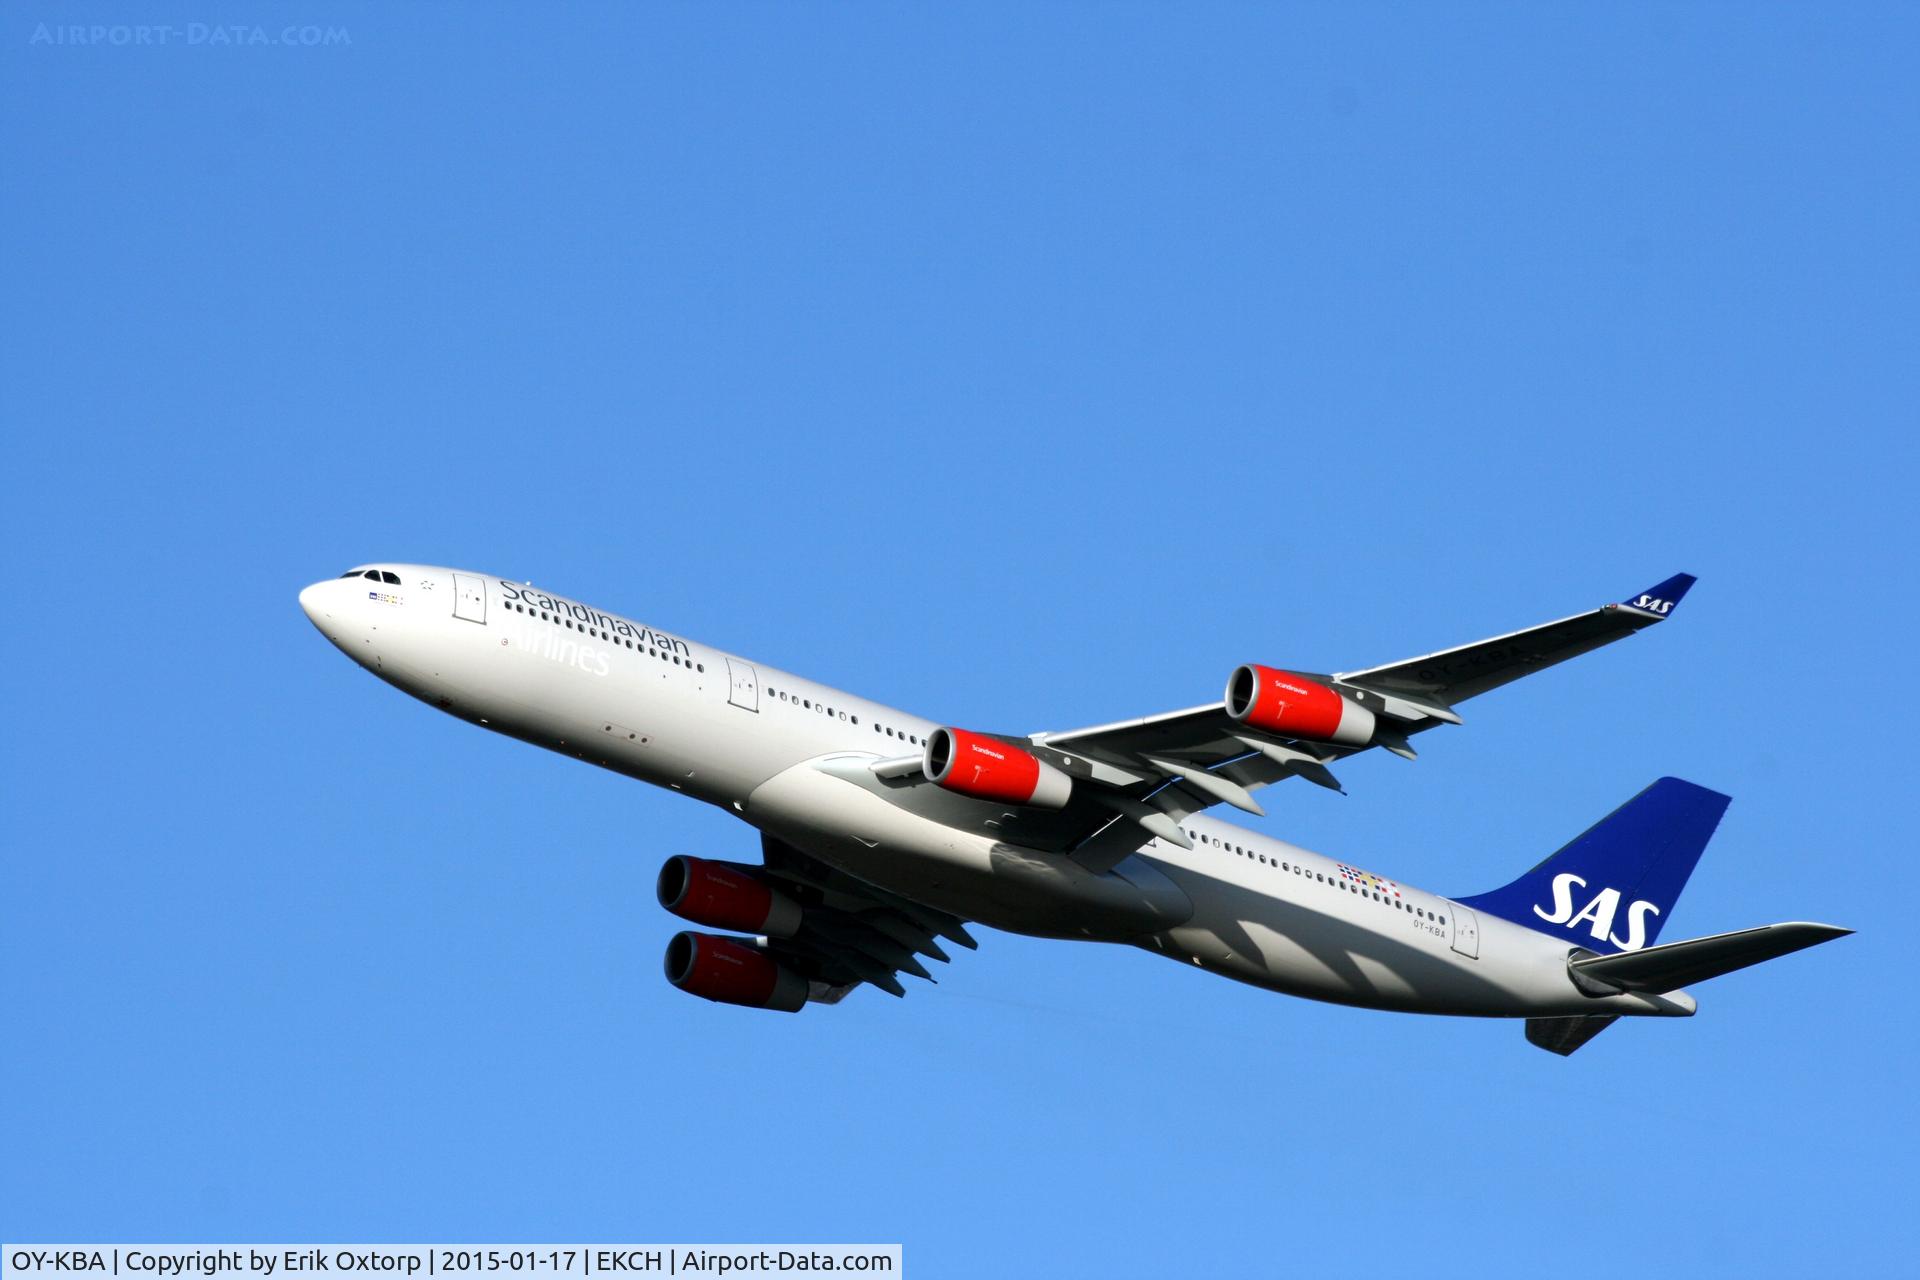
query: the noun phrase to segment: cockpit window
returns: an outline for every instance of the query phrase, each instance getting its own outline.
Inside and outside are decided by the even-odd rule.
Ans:
[[[379,577],[382,582],[389,585],[400,585],[401,580],[398,575],[390,571],[379,571]]]
[[[340,575],[342,579],[351,578],[358,578],[363,575],[363,571],[359,570],[353,570]]]

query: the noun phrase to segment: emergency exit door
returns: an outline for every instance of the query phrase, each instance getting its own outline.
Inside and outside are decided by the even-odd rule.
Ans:
[[[1449,903],[1449,921],[1451,929],[1451,944],[1454,951],[1470,958],[1477,958],[1479,949],[1479,935],[1477,915],[1471,910],[1456,903]]]
[[[757,674],[750,664],[730,658],[726,660],[730,679],[729,701],[733,705],[758,713],[758,695]]]
[[[454,617],[484,624],[486,601],[484,581],[477,577],[456,573],[454,577],[455,589]]]

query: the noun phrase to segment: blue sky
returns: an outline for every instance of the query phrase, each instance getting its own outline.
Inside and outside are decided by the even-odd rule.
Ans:
[[[0,14],[0,337],[14,661],[9,662],[0,1237],[15,1240],[903,1240],[913,1275],[1203,1273],[1532,1275],[1567,1258],[1664,1274],[1909,1267],[1912,847],[1906,705],[1915,592],[1917,19],[1903,6],[1412,6],[196,5],[29,1]],[[1859,936],[1704,986],[1692,1022],[1620,1024],[1568,1061],[1531,1049],[1516,1024],[1358,1013],[1252,991],[1131,951],[993,935],[902,1003],[872,992],[789,1019],[689,1001],[662,982],[653,872],[668,853],[748,856],[752,834],[722,814],[437,717],[343,663],[294,606],[299,586],[375,557],[461,564],[517,576],[939,719],[1011,733],[1076,726],[1204,701],[1243,660],[1330,670],[1398,658],[1594,606],[1684,569],[1702,578],[1671,625],[1470,705],[1466,727],[1343,771],[1350,793],[1275,792],[1259,829],[1445,893],[1498,886],[1660,774],[1680,774],[1736,797],[1668,936],[1800,918],[1853,925]],[[309,48],[193,43],[187,23],[329,24],[350,42]],[[167,46],[35,41],[40,24],[172,23]]]

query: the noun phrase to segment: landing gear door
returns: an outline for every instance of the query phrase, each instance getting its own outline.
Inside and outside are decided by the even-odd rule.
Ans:
[[[477,577],[456,573],[454,577],[455,591],[454,617],[478,623],[485,624],[486,593],[483,580]]]
[[[730,679],[729,700],[732,705],[758,713],[758,692],[757,673],[750,664],[729,657],[726,661]]]
[[[1470,958],[1479,958],[1479,932],[1477,916],[1475,912],[1456,903],[1449,903],[1449,918],[1452,950]]]

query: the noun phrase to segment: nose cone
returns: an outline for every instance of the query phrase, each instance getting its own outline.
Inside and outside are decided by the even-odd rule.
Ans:
[[[367,583],[354,579],[331,579],[314,583],[298,593],[300,608],[322,636],[357,662],[367,665],[371,659],[373,631],[364,612]]]
[[[321,596],[326,583],[315,583],[305,588],[299,593],[298,600],[301,608],[308,618],[318,626],[320,622]]]
[[[323,580],[307,587],[300,592],[298,598],[301,609],[317,629],[330,640],[339,643],[343,625],[349,619],[345,609],[352,592],[344,589],[342,580]]]

